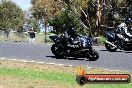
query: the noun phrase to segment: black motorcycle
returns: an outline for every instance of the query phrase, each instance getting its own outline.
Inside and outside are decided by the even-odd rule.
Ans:
[[[122,33],[122,28],[121,30],[122,27],[118,28],[113,32],[111,30],[110,32],[106,32],[107,41],[106,39],[105,44],[105,46],[108,51],[113,52],[114,52],[118,49],[126,51],[132,51],[132,39],[128,36],[127,35]],[[124,35],[120,37],[121,36],[118,36],[120,33]]]
[[[96,61],[99,57],[99,56],[98,52],[94,49],[92,48],[92,44],[90,38],[89,38],[85,36],[79,36],[79,40],[75,41],[74,42],[74,46],[80,46],[78,47],[71,47],[67,46],[67,42],[65,37],[63,34],[59,37],[58,35],[48,37],[56,44],[53,44],[51,48],[52,53],[57,57],[55,58],[64,58],[68,57],[81,58],[87,58],[92,61]],[[71,37],[70,40],[71,40],[73,41]]]

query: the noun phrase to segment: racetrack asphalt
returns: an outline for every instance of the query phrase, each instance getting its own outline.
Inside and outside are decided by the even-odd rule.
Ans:
[[[115,52],[108,52],[105,48],[104,46],[93,46],[93,48],[97,50],[99,54],[99,59],[96,61],[89,61],[85,58],[71,59],[56,59],[52,53],[50,47],[51,49],[51,44],[33,44],[29,43],[11,42],[0,42],[0,58],[16,59],[21,60],[31,60],[40,62],[51,63],[61,64],[77,66],[87,66],[95,68],[99,68],[115,70],[128,71],[132,72],[132,51],[126,52],[119,50],[118,50]]]

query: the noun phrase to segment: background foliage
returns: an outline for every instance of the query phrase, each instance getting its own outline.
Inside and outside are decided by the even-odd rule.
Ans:
[[[9,29],[14,29],[18,31],[21,31],[21,28],[23,24],[23,13],[22,9],[21,9],[14,3],[10,1],[3,0],[0,4],[0,30],[3,30],[7,32],[11,30]]]
[[[75,26],[79,32],[84,33],[89,33],[91,30],[91,34],[95,35],[95,32],[98,32],[99,35],[102,34],[105,28],[101,28],[98,30],[96,26],[96,22],[97,18],[96,17],[96,13],[98,5],[97,4],[97,0],[32,0],[34,15],[34,17],[39,18],[46,18],[44,19],[49,21],[47,22],[51,23],[49,24],[55,27],[53,28],[57,31],[55,32],[61,32],[65,30],[70,28],[70,26]],[[101,5],[101,14],[102,12],[101,21],[101,25],[111,26],[115,27],[115,24],[112,22],[116,21],[116,22],[124,19],[128,12],[128,9],[131,8],[132,1],[130,0],[100,0],[99,4]],[[85,14],[83,12],[84,10]],[[88,16],[85,16],[86,15]],[[81,23],[82,22],[84,23]]]

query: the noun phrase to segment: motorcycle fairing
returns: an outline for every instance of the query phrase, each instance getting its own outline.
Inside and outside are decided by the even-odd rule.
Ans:
[[[83,46],[83,47],[88,48],[90,48],[92,45],[91,39],[88,37],[82,37],[81,36],[80,41]]]
[[[60,39],[57,35],[53,35],[55,36],[49,36],[49,37],[53,42],[57,43]]]
[[[109,41],[110,40],[115,41],[116,39],[116,34],[113,32],[107,32],[106,35]]]

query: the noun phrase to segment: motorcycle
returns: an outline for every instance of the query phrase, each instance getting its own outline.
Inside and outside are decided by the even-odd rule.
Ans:
[[[79,46],[78,48],[74,47],[71,47],[73,48],[67,46],[67,44],[66,46],[67,42],[64,35],[63,34],[59,37],[58,35],[53,36],[49,36],[50,39],[53,40],[54,43],[51,48],[52,53],[54,54],[56,58],[64,58],[69,57],[82,58],[86,58],[92,61],[96,61],[99,57],[99,56],[98,52],[94,49],[92,48],[92,44],[90,38],[89,38],[85,36],[79,36],[79,40],[74,42],[75,44],[75,46]],[[72,38],[71,39],[73,42]]]
[[[111,31],[106,33],[106,36],[107,40],[105,42],[105,46],[108,51],[113,52],[114,52],[118,49],[126,51],[132,51],[132,39],[124,33],[124,34],[120,36],[118,35],[122,34],[122,28],[124,27],[117,27],[117,29],[113,32]],[[123,24],[125,24],[124,22]]]

